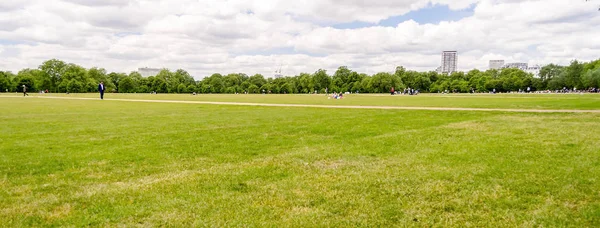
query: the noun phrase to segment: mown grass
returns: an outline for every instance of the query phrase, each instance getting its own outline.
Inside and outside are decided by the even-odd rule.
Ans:
[[[324,94],[316,95],[284,95],[270,94],[266,95],[260,94],[202,94],[195,96],[188,94],[159,94],[155,95],[145,94],[106,94],[105,98],[130,99],[175,100],[206,101],[262,103],[295,104],[343,105],[396,106],[429,107],[449,107],[482,108],[527,109],[583,109],[596,110],[600,109],[600,94],[445,94],[421,94],[417,96],[400,95],[394,96],[387,94],[357,94],[346,95],[345,99],[340,100],[328,99]],[[54,96],[99,98],[98,94],[47,94],[43,95],[33,94],[31,96]],[[10,95],[14,96],[16,94],[4,94],[4,96]]]
[[[282,108],[104,101],[37,99],[31,98],[0,98],[0,220],[4,226],[274,226],[282,227],[351,226],[469,226],[481,227],[548,226],[596,227],[600,225],[600,113],[556,114],[448,111],[343,110],[312,108]]]

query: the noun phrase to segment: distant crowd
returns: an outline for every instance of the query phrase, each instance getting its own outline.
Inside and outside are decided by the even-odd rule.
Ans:
[[[526,89],[520,89],[517,91],[497,92],[496,88],[491,90],[492,91],[486,92],[476,92],[475,89],[471,88],[468,92],[472,94],[479,93],[488,93],[492,94],[501,93],[508,93],[512,94],[517,93],[534,93],[539,94],[554,93],[558,94],[581,93],[600,93],[600,88],[591,88],[585,89],[569,88],[563,87],[562,89],[554,90],[546,90],[534,91],[529,87]],[[447,94],[452,93],[460,93],[459,91],[455,90],[446,90],[442,91],[438,91],[437,93]]]
[[[417,95],[421,92],[417,89],[409,88],[405,88],[404,90],[399,92],[400,91],[395,91],[394,87],[393,86],[390,90],[391,95]]]
[[[563,89],[559,90],[552,90],[536,91],[536,93],[600,93],[600,89],[598,88],[591,88],[580,90],[579,90],[576,88],[571,89],[564,87]]]

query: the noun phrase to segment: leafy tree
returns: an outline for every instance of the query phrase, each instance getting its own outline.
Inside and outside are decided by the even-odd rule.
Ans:
[[[360,77],[358,73],[353,71],[349,69],[345,66],[340,66],[336,71],[333,76],[332,81],[332,89],[335,90],[342,92],[349,92],[353,86],[355,82],[359,81]]]
[[[389,73],[385,72],[381,72],[374,75],[371,79],[369,83],[369,87],[371,88],[373,92],[380,93],[388,93],[393,86],[397,91],[400,88],[404,87],[404,86],[401,82],[400,78],[396,75],[393,75]]]
[[[87,72],[87,76],[91,79],[98,83],[103,82],[105,87],[109,80],[107,78],[106,70],[102,68],[92,67],[94,68],[90,68]]]
[[[223,80],[224,80],[225,87],[229,87],[227,88],[234,87],[240,85],[241,85],[242,81],[242,77],[238,74],[227,74],[229,75],[225,76]]]
[[[70,93],[80,93],[85,92],[85,89],[80,81],[75,79],[71,79],[67,81],[66,91]],[[66,78],[65,80],[67,80]]]
[[[87,78],[86,77],[87,72],[86,69],[80,66],[70,63],[72,64],[67,64],[67,65],[64,72],[62,80],[66,80],[69,81],[74,80],[80,83],[81,85],[81,82],[85,82]]]
[[[565,74],[564,71],[561,75],[554,77],[549,80],[547,84],[547,88],[551,90],[558,90],[564,88],[562,87],[566,87],[566,77],[563,75]]]
[[[177,93],[187,93],[188,91],[186,86],[184,85],[186,84],[180,83],[177,88]]]
[[[51,88],[50,87],[50,91],[58,92],[58,84],[62,82],[61,81],[63,75],[66,69],[67,65],[65,62],[56,59],[52,59],[42,63],[39,67],[40,70],[44,72],[44,73],[43,77],[47,77],[49,79]]]
[[[308,93],[312,92],[314,88],[313,79],[311,75],[306,73],[301,73],[298,77],[297,90],[301,93]]]
[[[267,83],[267,82],[261,74],[257,74],[255,75],[254,75],[249,78],[249,82],[254,85],[255,85],[260,88],[261,87]]]
[[[549,81],[559,76],[564,72],[565,68],[565,67],[554,64],[550,64],[545,66],[540,69],[539,76],[542,82],[541,85],[545,89],[548,85]],[[562,88],[562,84],[560,87]]]
[[[326,70],[320,69],[314,73],[313,78],[313,84],[314,88],[313,89],[318,91],[320,92],[325,90],[325,88],[327,88],[331,86],[331,78],[327,75]]]
[[[8,74],[2,71],[0,71],[0,92],[13,91],[11,79]]]
[[[281,93],[284,93],[289,94],[294,92],[293,86],[292,85],[288,83],[284,83],[279,89],[280,94]]]
[[[112,72],[108,74],[108,78],[112,84],[113,86],[114,84],[114,90],[116,91],[120,91],[119,84],[121,79],[125,78],[126,76],[125,74]]]
[[[0,90],[20,91],[20,86],[25,83],[31,91],[48,89],[55,92],[95,92],[98,84],[101,80],[109,91],[146,93],[152,91],[163,93],[186,93],[191,92],[214,93],[233,93],[240,92],[259,93],[263,90],[275,93],[312,93],[316,91],[323,93],[327,87],[330,92],[388,93],[392,86],[399,90],[408,87],[422,91],[439,92],[446,90],[461,92],[468,92],[474,89],[480,92],[486,92],[495,89],[499,92],[530,88],[538,90],[570,88],[599,87],[600,59],[589,62],[572,61],[568,67],[552,64],[542,67],[539,78],[518,69],[507,69],[480,71],[475,69],[467,72],[456,72],[449,74],[439,74],[433,71],[425,72],[410,71],[401,66],[397,66],[393,74],[382,72],[374,75],[360,74],[344,66],[339,67],[331,77],[323,68],[311,74],[303,73],[293,77],[267,78],[259,74],[251,76],[241,73],[223,75],[216,73],[197,82],[186,70],[179,69],[174,72],[164,68],[158,75],[145,78],[135,71],[128,74],[115,72],[107,74],[106,69],[95,67],[86,69],[78,65],[54,59],[42,63],[38,69],[24,69],[16,75],[9,72],[0,72]]]
[[[583,87],[582,83],[581,78],[584,68],[583,64],[576,60],[575,60],[571,62],[571,63],[565,70],[565,83],[568,88],[579,88]]]
[[[194,85],[188,85],[187,87],[187,91],[190,92],[198,92],[197,87]]]
[[[21,92],[22,90],[22,86],[25,85],[28,91],[36,91],[37,89],[35,85],[35,79],[33,75],[31,73],[30,69],[23,69],[25,70],[21,70],[13,80],[14,82],[13,86],[16,86],[14,91],[17,91]]]
[[[132,93],[136,91],[136,88],[137,86],[134,80],[130,77],[127,76],[120,79],[119,84],[119,88],[118,92],[121,93]]]
[[[600,86],[600,68],[599,68],[592,70],[588,70],[588,72],[583,76],[582,80],[585,87],[586,88],[599,88]]]
[[[248,89],[248,93],[252,93],[255,94],[260,93],[259,88],[257,85],[253,84],[251,84]]]
[[[358,92],[367,93],[375,92],[371,86],[371,81],[372,77],[368,76],[364,76],[360,83],[360,87],[363,89]]]
[[[161,93],[167,93],[167,83],[164,77],[155,77],[152,83],[152,88],[154,92]]]
[[[588,72],[593,70],[600,69],[600,59],[597,60],[593,61],[592,61],[588,63],[584,63],[584,67],[583,71],[587,73]]]
[[[209,87],[211,93],[221,93],[225,91],[225,86],[224,82],[223,77],[221,74],[215,73],[217,74],[214,74],[204,80],[205,82]]]

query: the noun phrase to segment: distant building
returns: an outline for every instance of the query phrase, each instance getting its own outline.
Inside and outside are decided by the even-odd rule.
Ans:
[[[457,51],[444,51],[442,54],[442,61],[441,68],[442,66],[441,72],[444,73],[452,73],[457,71]]]
[[[276,71],[275,70],[274,78],[282,78],[283,76],[281,72],[281,69],[280,69]]]
[[[162,69],[154,68],[150,68],[144,67],[146,68],[138,68],[138,73],[140,73],[143,77],[147,77],[154,76],[158,75]]]
[[[539,74],[542,67],[538,65],[533,65],[535,66],[530,66],[525,70],[528,74],[529,73],[533,74],[534,77],[539,77]]]
[[[504,66],[505,62],[504,60],[490,60],[489,63],[489,69],[500,69]]]
[[[502,68],[506,69],[507,68],[514,68],[524,70],[524,71],[528,69],[528,63],[521,63],[518,62],[514,63],[509,63],[505,64]]]

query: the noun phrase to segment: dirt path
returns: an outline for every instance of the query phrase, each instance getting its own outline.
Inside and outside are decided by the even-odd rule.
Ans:
[[[350,109],[372,109],[395,110],[424,110],[447,111],[485,111],[508,112],[537,113],[600,113],[600,110],[581,110],[567,109],[563,110],[551,109],[512,109],[490,108],[469,108],[447,107],[421,107],[399,106],[362,106],[354,105],[350,106],[346,105],[322,105],[300,104],[284,104],[262,103],[223,102],[201,101],[189,101],[167,100],[153,100],[131,99],[103,99],[107,101],[144,102],[153,103],[171,103],[194,104],[226,105],[245,106],[283,107],[298,107],[321,108]],[[85,98],[63,97],[41,96],[32,96],[32,98],[55,99],[78,100],[100,100],[97,98]],[[18,96],[0,96],[0,98],[18,98]]]

